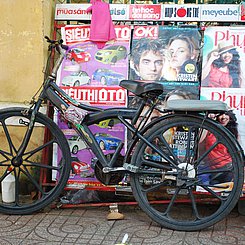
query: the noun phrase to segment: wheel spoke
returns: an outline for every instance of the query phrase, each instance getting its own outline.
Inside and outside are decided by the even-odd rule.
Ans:
[[[203,160],[209,155],[207,154],[211,154],[209,153],[213,151],[215,147],[218,147],[216,146],[220,143],[216,141],[211,147],[202,154],[203,155],[199,157],[198,161],[199,163]]]
[[[200,185],[201,187],[205,189],[208,193],[213,194],[211,195],[218,199],[222,201],[227,199],[226,197],[222,197],[219,193],[220,192],[216,192],[209,188],[213,187],[218,188],[216,189],[221,188],[223,189],[224,187],[213,186],[209,185],[209,186],[204,185]]]
[[[8,175],[7,171],[9,170],[6,168],[3,174],[0,178],[0,182]]]
[[[146,193],[148,193],[158,189],[162,186],[166,185],[165,184],[164,182],[160,182],[160,183],[154,185],[148,188],[142,188],[142,191]]]
[[[163,214],[164,216],[168,216],[170,212],[172,207],[173,207],[179,193],[181,189],[179,186],[178,188],[176,188],[174,193],[167,207],[167,208]]]
[[[4,131],[9,145],[10,155],[12,155],[17,152],[16,148],[15,148],[13,143],[9,132],[7,127],[4,120],[3,122],[2,120],[2,126]],[[0,152],[3,153],[1,150]]]
[[[218,169],[214,169],[202,170],[196,174],[198,175],[196,176],[199,176],[205,174],[210,174],[219,173],[230,172],[233,170],[231,169],[220,168]]]
[[[191,148],[191,142],[193,142],[194,141],[191,136],[192,132],[192,128],[188,128],[187,133],[187,139],[186,152],[183,162],[190,163],[191,156],[194,152]],[[192,148],[194,147],[193,145]]]
[[[8,160],[4,160],[0,162],[0,167],[3,166],[8,166],[12,165],[9,163],[10,159],[6,159]],[[6,165],[6,163],[7,163],[7,164]]]
[[[27,152],[24,154],[23,155],[23,160],[27,160],[32,156],[40,151],[41,151],[45,148],[50,147],[48,146],[54,145],[52,144],[56,141],[54,139],[44,144],[29,152]]]
[[[20,204],[19,191],[20,187],[19,189],[20,185],[20,173],[19,169],[16,168],[10,172],[11,173],[9,174],[14,173],[15,181],[15,198],[14,205],[15,207],[19,207],[21,206]]]
[[[23,164],[25,167],[29,167],[27,166],[33,167],[37,167],[45,169],[57,170],[57,171],[61,169],[62,167],[61,165],[57,166],[50,165],[41,163],[39,163],[31,161],[25,160],[27,163]]]
[[[35,186],[37,190],[43,194],[44,194],[44,192],[40,185],[38,183],[33,177],[30,173],[28,169],[25,167],[23,168],[25,169],[21,168],[20,167],[20,172],[22,172],[31,182]]]
[[[152,160],[148,160],[144,158],[142,159],[142,163],[144,166],[160,169],[168,169],[168,170],[172,169],[172,167],[166,164],[167,163],[157,162],[153,162]],[[139,171],[141,171],[140,169]]]
[[[165,154],[168,153],[170,157],[174,159],[175,161],[179,163],[179,160],[174,153],[173,150],[169,145],[163,135],[161,135],[158,137],[162,140],[161,141],[166,148],[167,148],[167,153],[165,149],[162,149],[161,144],[160,146],[160,150],[161,148],[164,153],[165,151]],[[176,167],[177,167],[177,165],[173,166]]]
[[[144,152],[144,155],[148,155],[152,156],[153,159],[155,157],[162,158],[166,161],[171,164],[175,167],[177,167],[177,166],[173,160],[174,157],[170,156],[169,152],[167,154],[166,152],[167,150],[163,148],[164,147],[160,144],[161,142],[165,145],[166,144],[167,149],[169,149],[169,150],[171,154],[172,150],[168,145],[164,138],[162,138],[162,141],[160,141],[159,136],[158,134],[158,136],[153,138],[150,143],[152,145],[148,145]],[[159,144],[161,145],[158,145]]]
[[[196,201],[191,188],[190,187],[186,189],[188,189],[188,192],[190,196],[193,209],[195,217],[197,218],[195,219],[201,219],[201,217],[199,215],[198,209],[196,203]]]
[[[10,157],[9,159],[8,155],[11,156],[11,153],[5,152],[7,151],[0,150],[0,155],[1,155],[8,160],[10,160]]]
[[[204,131],[205,131],[203,127],[194,127],[194,130],[193,131],[195,135],[194,138],[195,139],[193,145],[194,145],[193,149],[193,153],[194,154],[198,152],[199,142],[200,144],[201,139],[203,134],[205,134]],[[198,160],[198,162],[197,165],[195,159],[194,155],[193,155],[192,161],[191,163],[197,167],[198,167],[200,163],[202,160],[199,155]]]

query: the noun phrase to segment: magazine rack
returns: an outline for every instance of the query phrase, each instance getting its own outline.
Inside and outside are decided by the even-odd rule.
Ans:
[[[112,19],[115,21],[121,23],[125,23],[132,26],[141,24],[152,26],[153,24],[160,25],[167,23],[171,25],[175,25],[179,27],[186,27],[186,23],[190,28],[190,22],[187,20],[193,20],[193,26],[196,27],[198,26],[201,30],[204,30],[207,22],[212,25],[214,22],[214,20],[206,20],[206,22],[198,20],[193,11],[192,10],[191,18],[183,19],[186,21],[182,21],[183,18],[177,16],[172,22],[171,19],[167,19],[167,22],[160,18],[151,20],[143,19],[142,20],[136,19],[137,20],[121,19],[119,15],[117,19]],[[86,183],[82,183],[74,188],[71,186],[66,188],[67,191],[72,190],[76,190],[83,189],[94,191],[98,191],[115,192],[118,196],[118,194],[126,196],[125,201],[117,202],[120,205],[133,205],[137,204],[133,199],[132,195],[130,193],[130,189],[127,185],[117,186],[103,186],[102,184],[95,186],[86,185]],[[86,24],[90,23],[90,19],[88,16],[83,20],[75,20],[73,16],[71,19],[65,16],[56,18],[54,22],[54,27],[53,38],[56,39],[61,36],[61,28],[68,24]],[[75,207],[98,206],[110,206],[112,202],[91,202],[93,203],[73,204],[62,204],[61,207],[66,208],[77,206]],[[244,201],[241,197],[241,201],[238,207],[243,214],[244,212]],[[49,105],[48,113],[50,117],[53,116],[52,109]],[[206,202],[202,195],[201,200],[202,202]],[[173,5],[164,5],[164,7],[170,6],[173,7]],[[183,9],[188,6],[181,5]],[[237,24],[241,24],[242,22],[238,20]],[[72,1],[67,0],[68,5]],[[44,184],[48,184],[44,178]],[[132,0],[131,4],[137,3]],[[207,198],[206,201],[210,202],[211,200]],[[153,3],[157,4],[156,0]],[[173,3],[177,3],[174,0]],[[44,155],[45,159],[47,156]],[[190,8],[190,5],[187,7]],[[112,1],[110,0],[110,4]],[[232,23],[231,21],[228,23]],[[45,178],[45,176],[42,177]],[[60,204],[57,205],[60,206]]]

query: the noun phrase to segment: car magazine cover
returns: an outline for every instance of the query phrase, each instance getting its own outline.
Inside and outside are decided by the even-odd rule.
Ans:
[[[89,41],[89,25],[76,26],[68,26],[62,27],[62,38],[69,47],[67,51],[66,56],[60,68],[57,81],[58,85],[71,97],[79,102],[106,109],[110,107],[126,107],[127,103],[127,94],[125,90],[119,86],[119,82],[128,77],[128,59],[131,27],[125,26],[116,26],[117,40],[107,42],[103,48],[99,49],[95,43]],[[76,132],[72,127],[71,129],[57,111],[56,116],[56,121],[66,136],[70,149],[72,157],[72,168],[69,180],[68,179],[67,187],[72,189],[88,187],[97,189],[105,187],[96,179],[94,169],[95,162],[94,161],[95,156]],[[89,126],[94,135],[101,149],[109,157],[116,149],[120,141],[125,141],[126,133],[122,124],[117,119],[111,119],[102,121],[95,125]],[[124,154],[126,148],[123,148],[120,154]],[[54,152],[54,155],[58,153]]]
[[[201,95],[201,99],[218,100],[227,103],[230,109],[227,113],[220,115],[214,115],[214,119],[220,123],[225,127],[237,138],[243,149],[245,149],[245,84],[244,70],[245,66],[245,54],[244,31],[244,27],[235,26],[229,27],[219,27],[207,27],[204,32],[203,60],[202,65]]]

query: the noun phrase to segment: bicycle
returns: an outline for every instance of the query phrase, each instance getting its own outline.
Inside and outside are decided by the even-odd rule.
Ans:
[[[95,155],[95,174],[98,180],[106,185],[116,185],[128,174],[134,197],[144,212],[160,225],[171,229],[189,231],[199,230],[210,226],[223,219],[233,209],[241,195],[244,177],[243,172],[244,156],[243,151],[238,142],[228,130],[209,117],[209,113],[222,113],[228,110],[227,104],[219,101],[179,100],[168,101],[164,107],[161,106],[164,88],[161,83],[153,82],[145,83],[137,81],[124,80],[120,82],[120,86],[141,98],[138,108],[115,108],[103,109],[80,103],[69,97],[55,82],[57,71],[66,54],[67,46],[63,45],[61,40],[51,40],[46,37],[51,51],[56,49],[60,55],[51,73],[44,81],[40,93],[30,106],[26,108],[8,108],[0,110],[1,147],[0,152],[0,183],[9,173],[15,176],[15,198],[13,203],[5,203],[0,196],[0,211],[9,214],[28,214],[41,210],[57,199],[65,187],[71,168],[71,155],[66,138],[55,122],[39,111],[43,103],[47,101],[63,115],[67,121],[71,118],[65,114],[71,109],[83,117],[73,118],[69,123],[83,139]],[[117,119],[132,133],[124,157],[120,153],[125,143],[121,141],[113,154],[108,157],[101,149],[89,127],[105,119]],[[219,158],[210,165],[209,155],[218,147],[224,147],[228,152],[222,156],[222,161],[228,158],[230,163],[221,168],[209,168],[218,163]],[[206,177],[222,175],[227,173],[230,177],[229,182],[220,180],[214,184]],[[212,135],[215,139],[214,145],[207,149],[204,144],[207,135]],[[150,122],[150,117],[155,110],[161,110],[162,116]],[[141,123],[137,123],[146,104],[149,108]],[[35,137],[43,135],[46,140],[39,144]],[[208,205],[204,213],[201,206],[211,202],[217,205]],[[51,164],[54,158],[57,158],[58,166]],[[55,149],[59,154],[51,154]]]

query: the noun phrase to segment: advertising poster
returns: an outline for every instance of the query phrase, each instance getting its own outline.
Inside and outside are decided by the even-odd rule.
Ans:
[[[245,85],[244,69],[245,63],[244,27],[207,27],[204,32],[204,40],[203,55],[202,70],[201,93],[201,99],[217,100],[225,102],[230,107],[230,111],[228,113],[220,115],[215,115],[215,119],[234,134],[235,137],[237,138],[243,149],[245,149]]]
[[[176,96],[180,99],[199,99],[200,71],[200,56],[201,36],[197,28],[182,28],[163,26],[135,26],[133,32],[130,62],[129,79],[143,81],[161,82],[165,88],[164,94],[166,95],[165,99],[171,96]]]
[[[207,27],[204,32],[203,60],[202,65],[202,87],[206,87],[233,88],[245,88],[245,81],[244,72],[245,64],[244,60],[245,56],[245,50],[244,35],[245,27],[219,27]]]
[[[245,62],[245,58],[244,27],[210,27],[205,30],[204,35],[203,60],[202,67],[201,96],[202,99],[220,100],[226,103],[235,114],[238,125],[238,139],[245,150],[245,134],[244,130],[245,114],[245,102],[244,98],[245,92],[245,78],[244,74]]]
[[[132,20],[140,20],[138,21],[147,20],[160,20],[161,16],[161,5],[159,4],[130,4],[129,7],[129,19]]]
[[[197,28],[182,28],[162,26],[135,26],[133,34],[130,61],[130,67],[129,78],[133,80],[137,80],[145,82],[158,82],[162,83],[165,89],[163,95],[164,95],[163,100],[166,101],[173,99],[199,99],[200,77],[200,56],[201,36]],[[171,138],[172,146],[176,155],[181,158],[185,155],[185,150],[182,146],[186,144],[173,143],[178,141],[179,143],[178,137],[182,137],[187,131],[180,129],[178,131],[174,130],[172,131],[172,135],[167,137]],[[129,96],[129,106],[136,107],[137,101],[137,97]],[[144,110],[141,114],[145,114]]]
[[[118,36],[117,41],[109,41],[102,49],[98,49],[97,44],[89,41],[89,25],[82,26],[67,26],[62,29],[62,38],[69,47],[65,58],[60,68],[57,81],[59,86],[70,96],[77,101],[106,109],[110,107],[125,107],[127,104],[127,92],[119,86],[119,82],[128,77],[128,60],[130,36],[130,28],[126,26],[116,26],[116,32]],[[95,163],[94,160],[95,156],[82,139],[77,134],[75,130],[65,123],[61,116],[57,114],[57,123],[64,133],[69,144],[72,157],[72,170],[66,187],[74,189],[88,187],[97,189],[102,188],[106,188],[95,178],[94,167]],[[89,126],[104,154],[110,156],[116,149],[120,141],[125,141],[126,133],[124,127],[115,119],[100,121],[98,124]],[[124,154],[124,148],[120,154]]]
[[[134,29],[132,43],[132,50],[130,60],[130,73],[129,75],[131,79],[135,79],[149,81],[162,81],[195,82],[200,83],[200,56],[201,36],[197,28],[182,28],[163,26],[135,26]]]
[[[240,10],[241,14],[240,19],[241,21],[245,21],[245,2],[241,2],[240,6]]]
[[[225,114],[217,115],[215,120],[221,123],[233,133],[238,140],[244,151],[245,148],[245,126],[244,128],[245,122],[245,89],[240,88],[219,88],[201,87],[201,99],[219,100],[225,102],[230,107],[230,111]],[[244,182],[243,193],[245,193],[245,184]]]
[[[162,9],[162,19],[165,21],[200,21],[201,11],[201,9],[204,4],[196,5],[198,4],[168,4],[164,5],[161,6],[165,6]]]
[[[237,22],[239,21],[240,13],[240,5],[238,4],[201,4],[201,21],[210,22],[208,21],[225,22]]]

